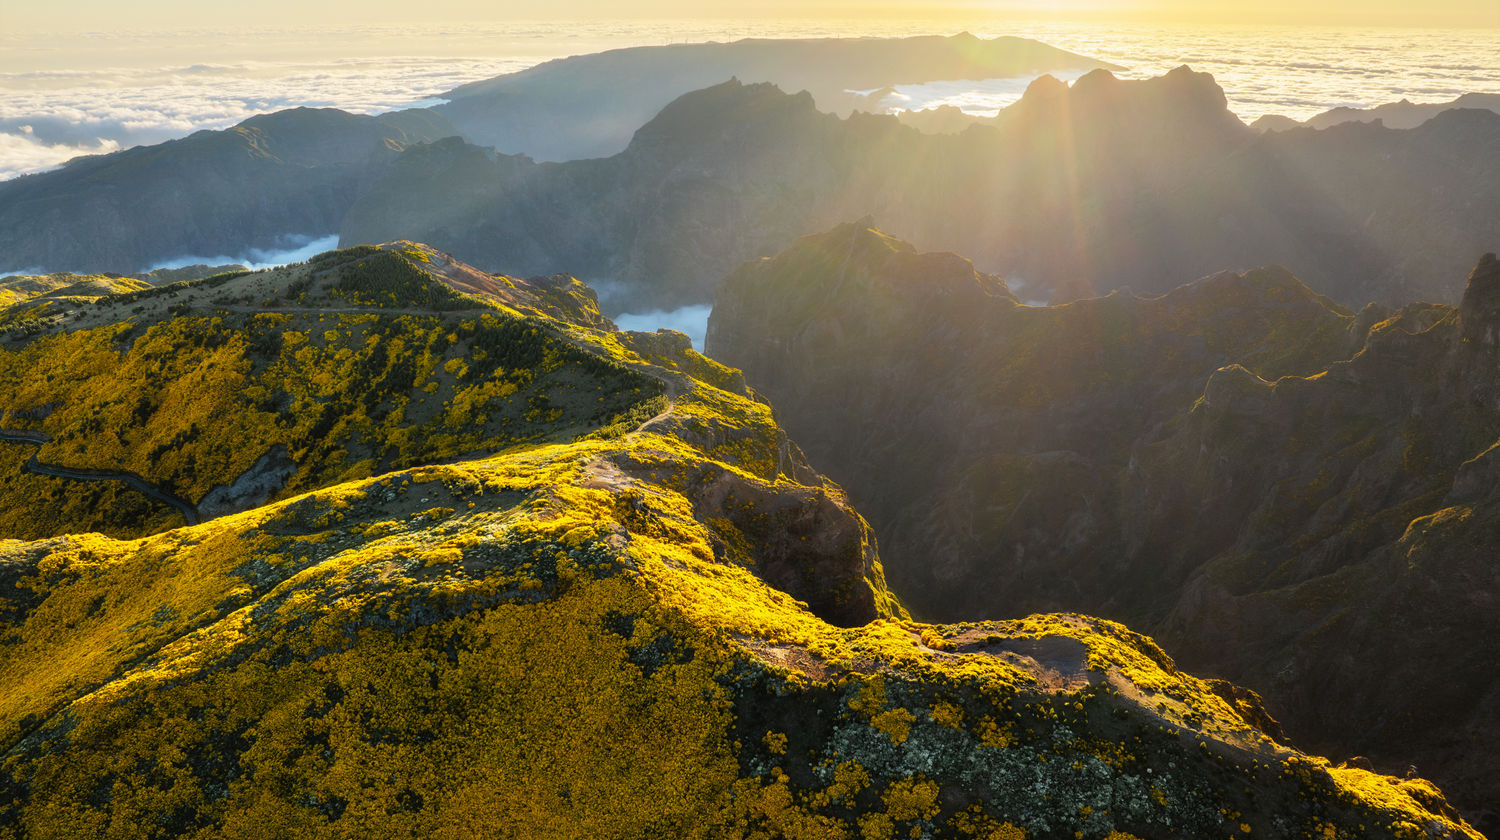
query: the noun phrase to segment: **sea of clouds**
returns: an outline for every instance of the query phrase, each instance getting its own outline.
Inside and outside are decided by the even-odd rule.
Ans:
[[[86,70],[0,73],[0,180],[56,166],[79,154],[95,154],[182,137],[197,130],[226,128],[254,115],[295,107],[335,107],[358,113],[378,113],[398,108],[434,104],[433,95],[468,82],[523,68],[531,62],[512,60],[418,57],[331,59],[324,63],[294,62],[246,62],[154,68],[105,68]]]
[[[434,103],[436,96],[463,84],[521,70],[550,59],[626,46],[764,37],[898,36],[916,32],[951,33],[964,29],[982,37],[1017,35],[1124,66],[1124,78],[1154,77],[1182,64],[1214,74],[1235,113],[1247,122],[1272,113],[1303,119],[1337,106],[1369,107],[1405,98],[1426,102],[1447,101],[1467,92],[1500,92],[1492,30],[1465,30],[1197,27],[1020,22],[802,21],[576,21],[404,27],[268,28],[236,30],[91,32],[54,35],[0,31],[0,180],[53,168],[77,155],[105,153],[235,124],[251,116],[296,106],[333,107],[364,114]],[[882,105],[890,109],[920,109],[946,105],[989,116],[1019,99],[1034,75],[1015,78],[902,86]],[[242,263],[258,268],[298,261],[335,246],[337,237],[312,234],[289,237],[276,247],[226,255],[183,255],[162,265]],[[621,316],[616,321],[626,329],[679,328],[702,349],[708,306]]]
[[[625,46],[746,37],[811,37],[956,32],[961,22],[724,21],[534,22],[478,26],[360,27],[316,31],[271,28],[229,31],[84,33],[53,37],[0,32],[0,180],[57,166],[75,155],[103,153],[232,125],[253,115],[296,106],[335,107],[363,114],[433,103],[433,97],[466,83],[517,71],[552,58]],[[1271,112],[1302,119],[1336,106],[1367,107],[1397,100],[1445,101],[1469,91],[1500,92],[1492,30],[1456,30],[1194,27],[1019,22],[1004,26],[978,21],[966,27],[979,36],[1018,35],[1122,65],[1126,77],[1156,76],[1183,63],[1213,74],[1227,93],[1231,109],[1248,122]],[[902,87],[883,106],[916,110],[951,103],[971,113],[989,115],[1019,99],[1033,75],[1010,79],[940,82]]]

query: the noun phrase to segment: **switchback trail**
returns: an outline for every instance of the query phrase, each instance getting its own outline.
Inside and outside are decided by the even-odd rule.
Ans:
[[[114,481],[121,482],[150,498],[174,508],[181,513],[188,524],[197,524],[202,520],[195,505],[158,488],[134,472],[72,468],[40,461],[34,454],[23,466],[23,471],[35,474],[80,481]],[[39,446],[50,441],[50,437],[42,433],[30,431],[0,429],[0,441],[26,444]]]

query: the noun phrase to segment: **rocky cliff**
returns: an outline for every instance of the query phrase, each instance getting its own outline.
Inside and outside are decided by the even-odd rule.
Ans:
[[[678,334],[617,333],[570,278],[523,281],[481,273],[422,246],[400,243],[320,257],[298,293],[276,297],[260,284],[293,280],[289,273],[241,275],[208,288],[251,303],[182,299],[177,319],[221,332],[215,346],[177,348],[227,369],[255,327],[229,325],[238,305],[287,322],[275,337],[316,358],[345,349],[338,325],[318,348],[294,318],[358,313],[373,331],[383,316],[438,321],[477,382],[602,382],[589,399],[647,408],[604,427],[501,387],[474,404],[486,414],[539,411],[537,437],[478,454],[426,453],[414,465],[334,476],[264,506],[125,541],[78,532],[0,546],[0,837],[594,836],[1148,838],[1184,836],[1477,837],[1427,781],[1391,778],[1309,757],[1287,747],[1251,692],[1185,675],[1157,645],[1115,623],[1070,614],[947,626],[913,623],[886,587],[870,531],[836,487],[812,471],[738,373],[692,352]],[[424,368],[442,352],[405,335],[376,340],[390,361]],[[11,415],[43,422],[61,413],[42,395],[12,398]],[[219,435],[199,457],[240,458],[243,436]],[[78,323],[29,340],[27,350],[101,329]],[[294,425],[320,410],[295,396],[283,415]],[[505,337],[481,355],[473,339],[488,324]],[[359,369],[350,384],[375,390],[381,371]]]
[[[1154,299],[1121,294],[1051,308],[1016,305],[997,280],[955,283],[975,270],[950,254],[921,255],[860,223],[805,239],[774,259],[748,263],[725,281],[709,325],[708,352],[737,367],[778,406],[779,417],[816,463],[845,486],[881,536],[888,576],[918,617],[951,620],[1036,610],[1079,610],[1147,628],[1188,664],[1257,689],[1290,732],[1341,758],[1361,754],[1391,772],[1416,764],[1487,821],[1499,792],[1493,754],[1500,732],[1489,708],[1498,625],[1491,605],[1500,587],[1489,557],[1498,502],[1488,468],[1500,428],[1500,382],[1492,342],[1495,260],[1487,256],[1473,273],[1461,308],[1417,303],[1394,312],[1372,305],[1356,315],[1315,294],[1282,268],[1216,275]]]

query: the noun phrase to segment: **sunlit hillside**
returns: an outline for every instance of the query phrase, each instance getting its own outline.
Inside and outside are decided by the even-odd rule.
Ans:
[[[543,347],[533,358],[471,357],[475,368],[549,380],[557,355],[614,377],[588,393],[629,407],[660,394],[657,410],[581,436],[567,409],[533,416],[534,437],[500,450],[366,477],[337,475],[313,492],[130,542],[81,533],[0,546],[4,659],[0,831],[9,837],[318,836],[515,832],[531,836],[888,836],[892,835],[1153,837],[1173,832],[1475,837],[1430,785],[1327,764],[1279,744],[1254,693],[1181,674],[1158,646],[1118,625],[1071,614],[948,626],[913,623],[886,586],[869,530],[836,488],[808,466],[737,374],[685,348],[676,335],[612,332],[579,285],[488,277],[417,245],[337,252],[283,273],[208,279],[186,288],[281,310],[323,295],[378,317],[442,319],[462,340],[465,317],[512,327],[510,348]],[[430,346],[395,334],[380,345],[403,360],[439,359]],[[177,353],[221,370],[240,333],[214,347]],[[534,401],[502,386],[485,406],[493,416]],[[198,461],[241,449],[233,438],[204,436]],[[26,350],[104,329],[82,327],[31,341]],[[318,416],[293,393],[288,417]],[[369,383],[385,375],[374,369],[347,384]]]
[[[746,840],[1480,840],[1500,834],[1500,292],[1500,4],[1490,1],[1029,0],[475,3],[98,3],[0,1],[0,840],[287,838],[742,838]]]

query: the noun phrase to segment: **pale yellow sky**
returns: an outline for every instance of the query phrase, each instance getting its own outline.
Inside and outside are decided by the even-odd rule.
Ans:
[[[1457,26],[1500,27],[1500,0],[1187,0],[939,0],[923,3],[906,0],[709,0],[638,0],[624,5],[616,0],[523,0],[310,0],[260,0],[234,3],[175,0],[0,0],[0,29],[12,32],[69,31],[92,29],[194,27],[252,24],[282,26],[304,23],[375,23],[483,21],[583,18],[711,18],[715,17],[884,18],[1004,17],[1234,24]]]

